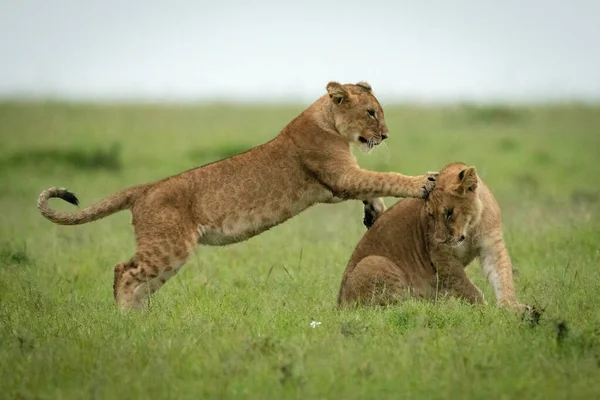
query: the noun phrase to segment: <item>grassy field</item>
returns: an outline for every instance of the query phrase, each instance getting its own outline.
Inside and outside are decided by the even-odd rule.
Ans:
[[[492,304],[477,308],[453,300],[430,304],[411,302],[383,309],[336,310],[335,301],[345,264],[364,230],[360,202],[315,206],[290,221],[244,243],[220,248],[200,247],[185,269],[155,296],[148,313],[121,314],[114,308],[112,296],[113,264],[131,257],[134,247],[129,213],[121,213],[98,222],[78,227],[57,227],[38,215],[36,197],[47,186],[65,186],[77,193],[84,207],[126,186],[154,180],[245,150],[271,138],[304,107],[164,106],[98,106],[51,103],[24,104],[5,102],[0,105],[0,399],[172,399],[225,398],[377,399],[384,398],[587,399],[600,398],[600,108],[577,106],[522,108],[459,106],[442,108],[386,107],[386,119],[391,132],[387,147],[358,157],[362,167],[417,175],[457,160],[474,165],[495,193],[503,210],[505,236],[515,265],[517,294],[521,301],[545,309],[537,325],[494,307],[493,294],[476,263],[467,270]],[[60,210],[72,210],[72,206],[58,201],[51,203]]]

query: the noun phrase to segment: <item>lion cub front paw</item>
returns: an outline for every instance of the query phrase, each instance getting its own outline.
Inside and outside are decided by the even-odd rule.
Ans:
[[[519,311],[524,312],[522,311],[527,311],[530,307],[526,305],[521,303],[514,299],[500,299],[498,302],[498,306],[505,309],[510,310]]]
[[[386,209],[385,205],[382,198],[374,198],[376,199],[366,200],[363,201],[364,207],[364,214],[363,223],[367,228],[367,229],[371,227],[379,217]]]
[[[439,172],[427,172],[426,174],[421,177],[423,183],[421,187],[422,193],[421,197],[423,198],[427,198],[429,194],[435,187],[437,178],[439,174]]]

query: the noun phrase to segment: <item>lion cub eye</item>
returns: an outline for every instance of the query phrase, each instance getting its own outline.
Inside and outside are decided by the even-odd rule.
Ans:
[[[368,111],[367,109],[367,113],[370,115],[368,116],[375,117],[375,112],[376,114],[375,110],[371,109],[369,109]]]
[[[450,219],[451,218],[453,214],[453,210],[452,209],[448,209],[445,214],[446,218],[446,219]]]

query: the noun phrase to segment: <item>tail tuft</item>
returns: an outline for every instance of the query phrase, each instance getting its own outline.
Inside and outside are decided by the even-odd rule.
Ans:
[[[57,212],[50,208],[48,202],[49,198],[59,198],[75,206],[79,206],[79,201],[75,194],[67,189],[55,187],[43,190],[38,199],[38,208],[43,216],[47,219],[55,223],[62,225],[79,225],[97,220],[119,211],[130,208],[138,193],[144,190],[145,186],[140,185],[119,192],[97,203],[82,210],[70,213],[68,212]]]
[[[67,189],[66,188],[64,192],[62,192],[58,193],[58,197],[76,206],[79,206],[79,201],[75,194]]]

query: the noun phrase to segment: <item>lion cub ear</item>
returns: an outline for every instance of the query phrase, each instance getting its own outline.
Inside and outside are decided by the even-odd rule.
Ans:
[[[326,87],[330,98],[337,104],[342,104],[342,102],[348,98],[349,93],[340,83],[336,82],[329,82]]]
[[[473,192],[477,188],[478,182],[477,174],[475,168],[476,167],[469,167],[459,172],[458,177],[460,182],[458,188],[460,193],[463,194],[469,192]]]
[[[356,86],[358,86],[363,89],[367,91],[368,92],[372,92],[372,89],[371,85],[366,82],[362,81],[357,83],[356,82]]]

